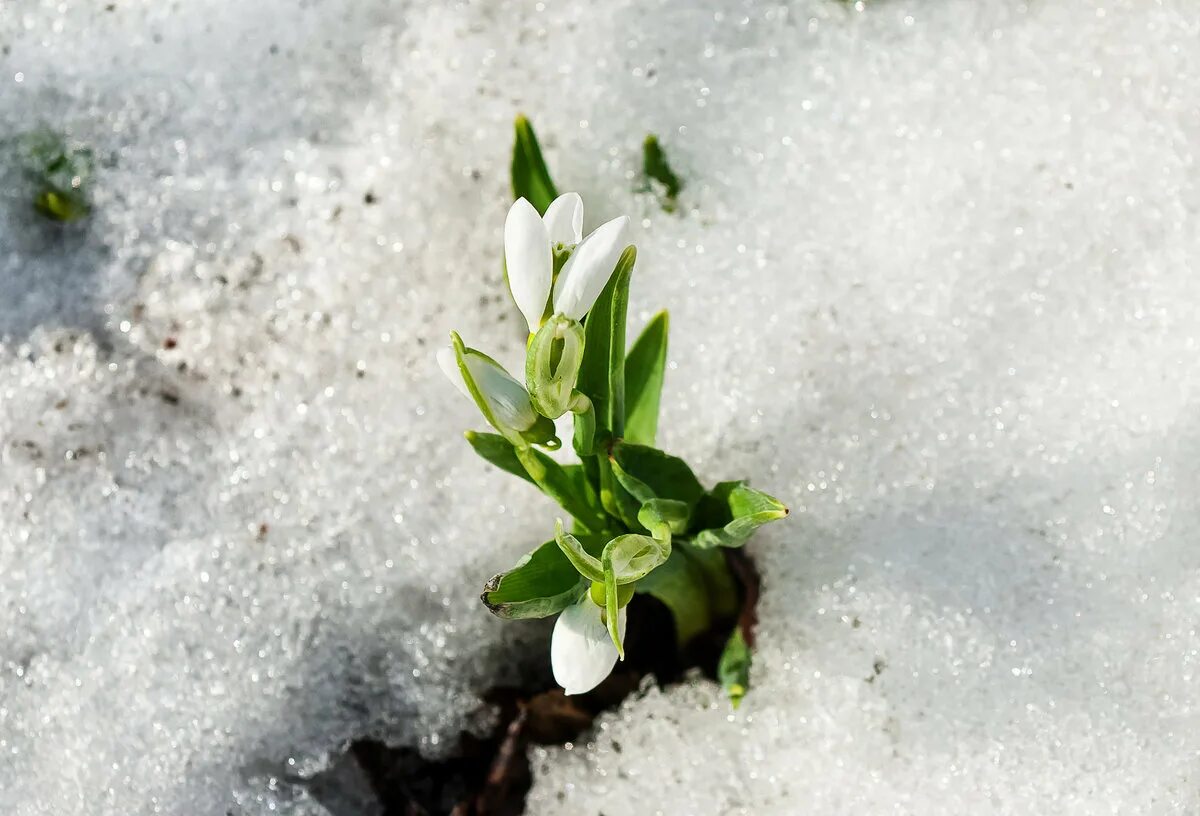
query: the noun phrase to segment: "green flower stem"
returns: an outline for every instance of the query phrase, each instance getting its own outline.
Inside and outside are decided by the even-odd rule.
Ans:
[[[572,395],[569,410],[574,414],[574,446],[580,457],[593,455],[595,438],[596,418],[593,402],[582,392],[575,390]]]

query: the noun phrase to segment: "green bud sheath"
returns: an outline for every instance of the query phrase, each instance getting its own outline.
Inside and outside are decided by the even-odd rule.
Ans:
[[[583,357],[584,343],[584,331],[581,323],[557,314],[547,320],[533,336],[527,349],[526,366],[526,385],[534,408],[545,417],[555,420],[571,408],[573,395]]]

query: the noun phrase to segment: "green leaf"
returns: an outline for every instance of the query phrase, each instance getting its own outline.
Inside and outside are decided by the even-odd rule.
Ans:
[[[647,325],[633,345],[626,359],[625,366],[626,394],[625,423],[625,439],[637,444],[654,445],[656,435],[668,340],[669,319],[667,311],[660,311]]]
[[[680,501],[693,508],[704,495],[704,489],[686,462],[653,447],[626,442],[620,442],[612,447],[611,458],[626,477],[636,480],[650,492],[649,498],[660,498]],[[639,491],[629,490],[636,496]]]
[[[750,683],[750,671],[752,663],[752,654],[740,627],[736,627],[726,644],[719,660],[717,673],[719,681],[729,697],[733,707],[737,708],[748,690]]]
[[[611,570],[616,585],[626,585],[636,583],[669,560],[672,550],[670,539],[661,541],[651,537],[637,534],[624,534],[614,538],[605,545],[602,556],[602,562],[606,571]]]
[[[505,438],[497,434],[468,431],[463,434],[474,450],[484,459],[498,468],[529,482],[534,483],[517,456],[513,447]]]
[[[628,529],[639,529],[637,518],[642,502],[628,492],[622,485],[615,473],[612,459],[599,455],[596,459],[598,472],[600,499],[603,507],[608,514],[617,519]]]
[[[533,482],[548,496],[553,499],[572,516],[592,531],[603,531],[609,525],[597,499],[586,480],[570,474],[552,458],[530,447],[514,448],[515,456]]]
[[[713,612],[705,577],[699,565],[681,551],[677,550],[664,564],[650,573],[637,584],[637,592],[651,595],[666,605],[674,618],[677,641],[681,647],[709,628],[712,622]]]
[[[698,569],[702,575],[706,586],[713,617],[717,619],[727,619],[735,617],[739,610],[739,591],[722,550],[718,549],[700,550],[687,541],[677,541],[674,546],[676,552],[690,560]]]
[[[555,531],[555,543],[561,553],[577,573],[592,582],[605,582],[602,561],[593,554],[588,552],[579,538],[564,531],[561,520],[556,520]]]
[[[599,534],[609,531],[610,525],[597,493],[589,481],[584,466],[580,464],[561,465],[563,471],[574,490],[576,496],[586,504],[589,509],[594,523],[598,519],[604,520],[600,528],[594,528],[581,521],[578,517],[574,517],[577,526],[581,527],[587,532]]]
[[[490,579],[485,586],[481,598],[490,611],[502,618],[514,619],[546,617],[557,613],[578,599],[588,585],[559,549],[555,541],[549,541],[523,557],[513,568]]]
[[[617,460],[610,456],[608,466],[618,485],[625,491],[638,503],[642,505],[657,498],[653,490],[643,482],[625,471]]]
[[[619,606],[618,591],[613,566],[611,541],[609,546],[606,546],[602,556],[603,572],[603,582],[605,593],[605,620],[610,637],[617,651],[620,660],[624,660],[624,650],[619,628]]]
[[[519,115],[515,121],[515,134],[511,168],[512,189],[514,200],[522,197],[529,201],[542,216],[550,204],[559,195],[546,165],[540,147],[531,124],[525,116]]]
[[[655,135],[649,134],[643,142],[643,172],[647,179],[657,182],[664,188],[662,207],[667,212],[674,212],[677,205],[677,198],[683,187],[683,183],[672,169],[668,161],[664,150]]]
[[[665,526],[670,534],[681,535],[686,531],[690,516],[690,510],[684,502],[668,499],[651,498],[643,503],[637,517],[640,524],[653,533],[659,527]]]
[[[623,433],[625,421],[625,336],[630,277],[636,260],[636,249],[630,245],[621,255],[613,273],[585,320],[585,342],[583,358],[576,387],[591,400],[596,414],[597,436],[602,430],[618,438]]]
[[[693,540],[695,546],[704,549],[716,547],[742,547],[757,529],[767,523],[786,517],[789,511],[782,503],[767,494],[749,487],[743,482],[725,482],[716,486],[702,503],[698,515],[701,524],[707,527],[699,532]]]

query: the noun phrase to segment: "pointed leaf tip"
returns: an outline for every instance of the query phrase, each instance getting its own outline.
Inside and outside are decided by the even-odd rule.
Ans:
[[[656,437],[668,346],[669,314],[664,310],[655,315],[646,326],[631,348],[625,362],[626,396],[626,416],[625,439],[638,444],[653,445]]]
[[[525,198],[535,207],[539,215],[544,214],[552,201],[557,197],[558,193],[548,170],[532,126],[526,116],[519,114],[514,121],[514,140],[511,165],[511,179],[513,198]]]

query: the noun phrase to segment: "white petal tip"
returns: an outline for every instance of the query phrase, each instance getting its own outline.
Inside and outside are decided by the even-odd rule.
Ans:
[[[583,213],[583,203],[579,193],[569,192],[560,195],[549,205],[543,218],[552,244],[574,245],[579,243],[582,239]]]

